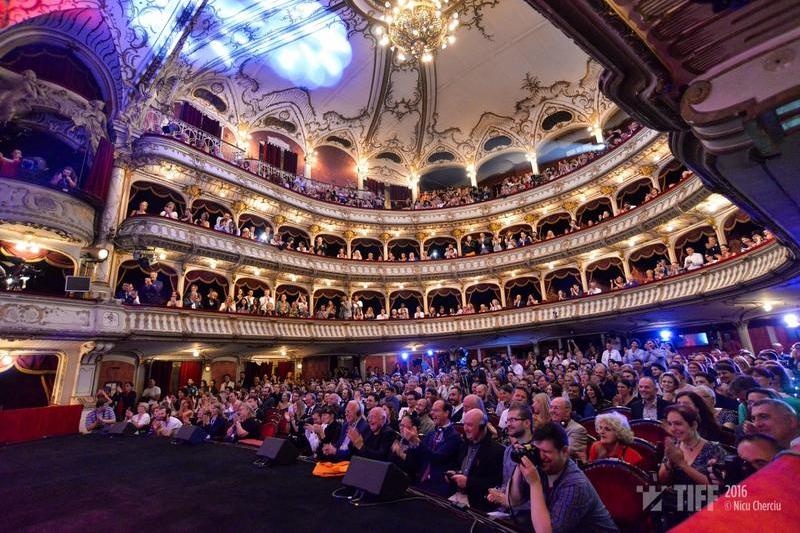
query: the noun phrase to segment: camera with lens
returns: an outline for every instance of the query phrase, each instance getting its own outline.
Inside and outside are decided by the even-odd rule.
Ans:
[[[726,485],[736,485],[740,483],[746,478],[755,472],[755,469],[747,462],[736,455],[728,455],[722,461],[711,466],[715,476]]]
[[[527,457],[533,465],[538,467],[542,465],[540,451],[536,446],[531,443],[527,443],[527,444],[516,446],[510,451],[510,459],[515,463],[521,463],[522,457]]]

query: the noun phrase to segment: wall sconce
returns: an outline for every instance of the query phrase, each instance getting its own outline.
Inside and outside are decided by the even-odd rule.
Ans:
[[[540,171],[538,165],[537,154],[534,150],[526,154],[526,159],[530,162],[532,169],[533,175],[539,175]]]

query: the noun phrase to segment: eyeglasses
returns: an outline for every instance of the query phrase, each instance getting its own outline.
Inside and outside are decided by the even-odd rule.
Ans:
[[[529,419],[525,418],[509,417],[508,416],[506,420],[510,422],[519,422],[524,421]]]

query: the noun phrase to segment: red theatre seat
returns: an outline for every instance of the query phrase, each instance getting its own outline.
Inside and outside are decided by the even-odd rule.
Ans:
[[[53,406],[0,411],[0,444],[5,444],[30,441],[49,437],[73,434],[79,432],[79,426],[83,405],[68,405],[66,406]]]
[[[663,443],[668,436],[667,432],[664,428],[661,423],[655,420],[650,420],[640,419],[630,421],[631,428],[635,436],[654,444]]]
[[[630,407],[618,406],[609,407],[602,410],[597,414],[602,414],[612,412],[617,412],[623,415],[630,420],[632,413]]]
[[[728,495],[722,496],[713,505],[697,513],[673,529],[670,533],[728,533],[733,527],[738,531],[761,531],[784,532],[797,531],[800,523],[800,506],[797,502],[796,486],[800,475],[800,455],[787,452],[759,471],[746,479]]]
[[[659,447],[652,443],[640,438],[636,437],[630,446],[633,449],[641,455],[643,459],[643,463],[639,467],[648,472],[655,472],[657,470],[662,458],[662,454],[659,450]]]
[[[640,469],[616,459],[604,459],[589,464],[584,468],[584,472],[597,492],[615,522],[621,531],[646,531],[650,529],[643,507],[642,489],[637,488],[650,486],[647,474]]]
[[[596,439],[599,438],[596,430],[595,423],[595,417],[590,417],[584,418],[578,422],[586,429],[588,434]]]

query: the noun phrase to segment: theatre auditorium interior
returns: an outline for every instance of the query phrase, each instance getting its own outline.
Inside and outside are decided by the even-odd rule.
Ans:
[[[0,529],[11,531],[132,531],[155,527],[166,531],[475,532],[706,532],[751,531],[800,532],[800,9],[800,0],[0,0],[0,502]]]

